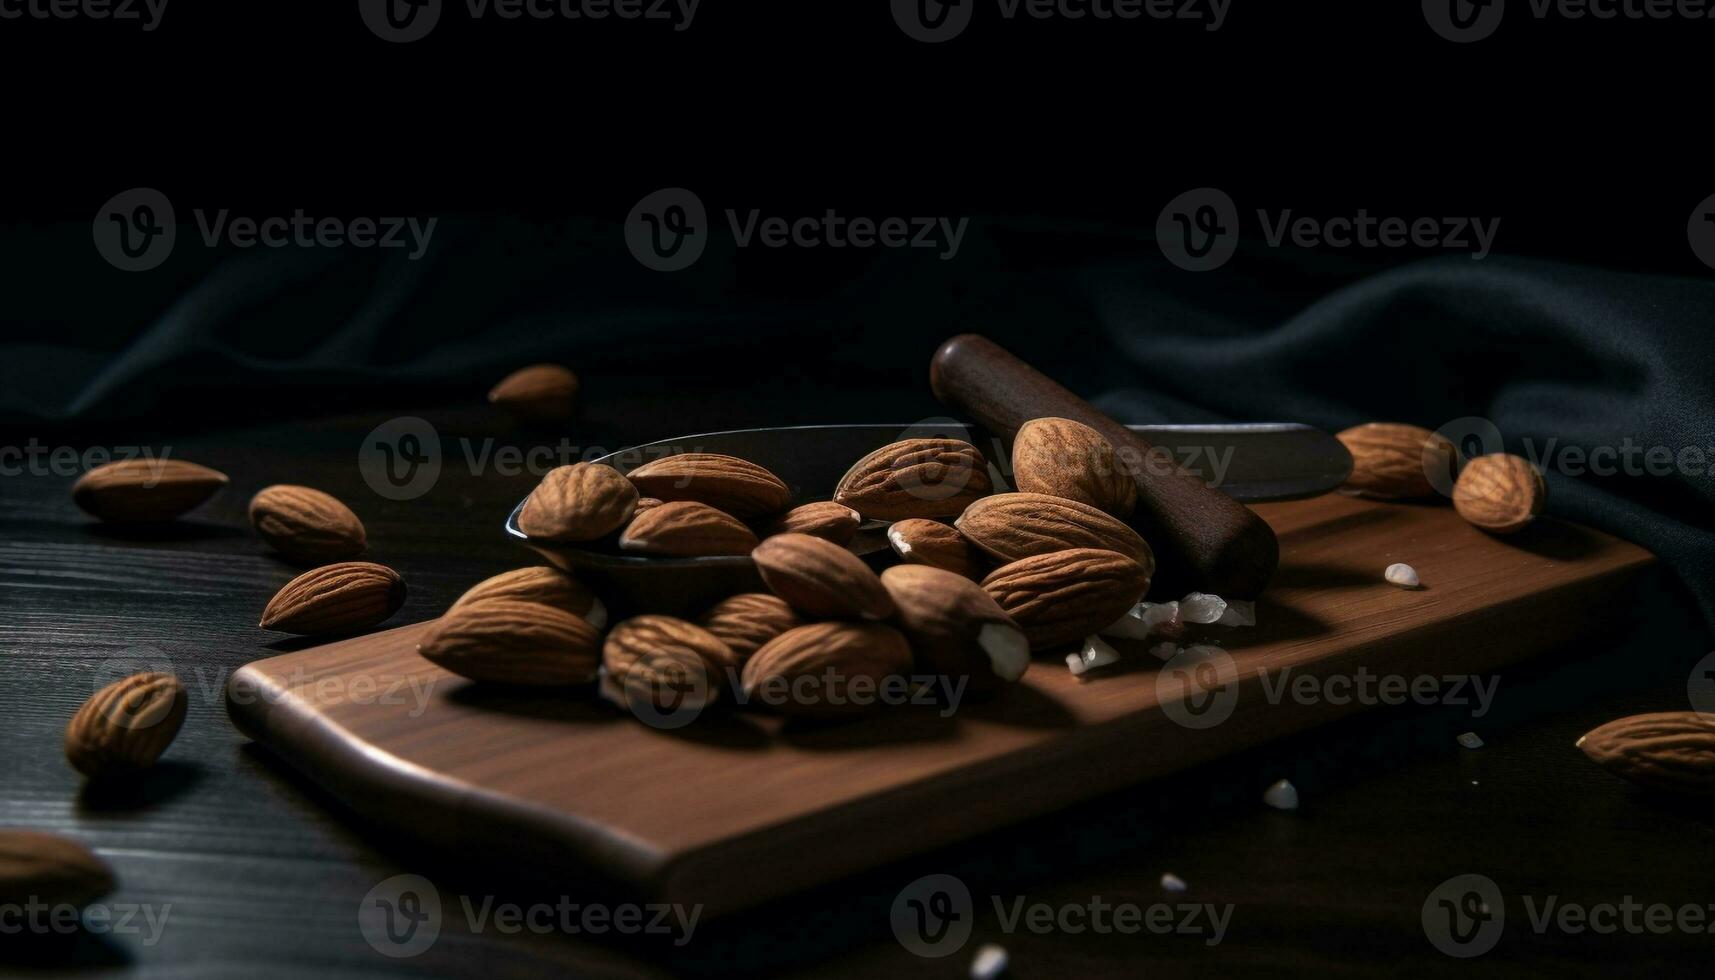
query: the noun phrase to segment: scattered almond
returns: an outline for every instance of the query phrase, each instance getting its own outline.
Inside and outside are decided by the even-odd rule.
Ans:
[[[1024,630],[1034,652],[1078,640],[1108,627],[1138,603],[1149,588],[1151,570],[1126,556],[1115,552],[1095,549],[1077,549],[1030,556],[1000,567],[983,580],[982,586]]]
[[[783,534],[765,539],[751,554],[766,585],[794,608],[811,617],[885,619],[894,612],[893,602],[874,571],[852,552],[831,542],[801,534]]]
[[[887,677],[907,675],[911,668],[911,650],[904,636],[896,629],[876,623],[822,622],[791,629],[765,644],[745,664],[741,678],[746,703],[798,717],[833,718],[868,712],[881,704],[877,688]]]
[[[282,555],[295,561],[320,563],[351,559],[366,550],[365,526],[346,505],[323,491],[297,485],[274,485],[259,491],[251,500],[248,511],[251,523],[266,542]]]
[[[1121,518],[1130,515],[1135,508],[1137,497],[1136,481],[1121,464],[1111,443],[1093,428],[1077,421],[1060,418],[1040,418],[1025,422],[1015,437],[1012,452],[1014,479],[1018,491],[1051,495],[1080,502]]]
[[[1456,511],[1474,526],[1495,534],[1513,534],[1531,523],[1543,508],[1546,497],[1546,485],[1540,472],[1524,458],[1508,454],[1496,454],[1473,458],[1467,462],[1454,487],[1453,500]]]
[[[71,491],[74,502],[84,511],[104,521],[119,523],[149,523],[173,520],[204,502],[229,482],[227,476],[219,471],[181,460],[140,458],[112,462],[90,469],[75,482]]]
[[[893,521],[910,518],[952,517],[962,513],[968,504],[990,493],[991,481],[986,461],[975,447],[958,439],[908,439],[878,449],[858,461],[839,481],[832,500],[857,510],[865,519]]]
[[[1030,664],[1030,644],[1024,633],[983,588],[959,574],[923,565],[900,565],[885,570],[880,578],[897,606],[895,622],[910,643],[920,667],[940,676],[968,679],[970,693],[982,698],[1019,679]]]
[[[1432,496],[1437,490],[1430,474],[1436,474],[1443,488],[1449,485],[1457,471],[1459,454],[1451,441],[1435,432],[1417,426],[1397,423],[1368,423],[1343,430],[1336,436],[1347,448],[1353,458],[1353,469],[1344,486],[1347,490],[1361,495],[1388,499]]]
[[[1604,724],[1581,737],[1576,744],[1592,761],[1627,780],[1654,789],[1680,793],[1715,794],[1715,715],[1686,711],[1634,715]]]
[[[546,566],[534,566],[513,570],[487,579],[470,588],[452,605],[454,609],[469,603],[491,599],[509,599],[548,605],[580,617],[599,630],[607,625],[607,611],[602,601],[573,577],[557,568]]]
[[[1088,504],[1038,493],[998,494],[973,503],[955,524],[974,545],[1002,562],[1068,549],[1093,548],[1121,553],[1153,572],[1154,562],[1151,549],[1133,529],[1116,518]]]
[[[570,370],[557,364],[538,364],[520,369],[507,376],[489,392],[488,400],[521,421],[532,423],[549,424],[563,422],[571,418],[580,386],[578,377]]]
[[[599,673],[601,636],[586,620],[556,607],[508,598],[492,598],[458,605],[434,624],[419,646],[419,653],[427,660],[451,672],[478,682],[528,686],[566,686],[592,683]]]
[[[312,569],[296,577],[280,590],[266,606],[259,625],[263,629],[306,635],[322,634],[366,629],[382,622],[401,609],[406,597],[406,586],[398,574],[387,566],[368,562],[342,562]]]
[[[830,501],[821,501],[798,506],[766,525],[761,532],[762,537],[786,533],[801,533],[824,539],[843,546],[851,542],[863,521],[858,512],[847,506]]]
[[[685,453],[654,460],[626,474],[641,494],[668,502],[679,501],[700,502],[744,520],[753,519],[781,511],[789,505],[792,494],[786,484],[765,468],[745,460],[721,454]]]
[[[65,755],[75,770],[90,777],[145,769],[154,764],[179,732],[188,710],[184,688],[174,675],[163,673],[140,673],[109,684],[86,701],[67,725],[64,740]]]
[[[763,593],[742,593],[723,600],[698,618],[697,623],[725,642],[737,660],[743,662],[765,643],[784,632],[803,624],[802,620],[784,600],[774,595]]]
[[[50,907],[67,906],[81,908],[111,892],[116,885],[116,878],[110,866],[82,843],[56,834],[18,829],[0,830],[0,908],[21,909],[33,902]]]
[[[638,497],[637,489],[611,465],[585,462],[558,467],[548,472],[527,499],[518,517],[518,526],[528,536],[554,542],[580,542],[594,540],[619,529],[632,519]]]
[[[709,505],[692,501],[675,501],[662,504],[633,519],[619,538],[619,546],[622,551],[671,557],[688,557],[748,554],[759,542],[750,528],[736,518]]]
[[[906,519],[890,524],[887,534],[890,545],[897,556],[905,562],[943,569],[973,580],[981,579],[986,563],[984,557],[957,528],[939,521],[927,519]]]

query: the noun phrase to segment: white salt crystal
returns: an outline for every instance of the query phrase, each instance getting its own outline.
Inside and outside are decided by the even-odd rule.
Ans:
[[[1481,738],[1474,732],[1466,732],[1457,736],[1457,742],[1462,746],[1468,749],[1476,749],[1481,748],[1485,744]]]
[[[1219,621],[1226,611],[1227,605],[1226,601],[1218,596],[1194,592],[1179,601],[1179,618],[1184,622],[1198,624],[1211,624]]]
[[[1161,874],[1160,885],[1165,891],[1177,893],[1185,891],[1188,887],[1186,883],[1176,875],[1170,872]]]
[[[1269,806],[1282,810],[1294,810],[1298,808],[1299,802],[1298,792],[1293,784],[1287,780],[1282,779],[1269,786],[1263,795],[1263,801]]]
[[[1175,600],[1164,603],[1140,603],[1138,607],[1141,619],[1151,630],[1155,630],[1178,621],[1180,613],[1179,603]]]
[[[1420,587],[1420,579],[1418,573],[1412,566],[1402,563],[1396,563],[1388,566],[1384,572],[1384,578],[1390,583],[1405,589],[1415,589]]]
[[[1151,628],[1143,617],[1143,610],[1147,603],[1140,603],[1113,623],[1099,631],[1101,635],[1140,640],[1148,638]]]
[[[1229,600],[1225,611],[1218,621],[1218,625],[1233,627],[1246,627],[1255,626],[1255,601],[1243,600]]]
[[[1081,676],[1089,670],[1110,665],[1120,660],[1119,654],[1110,644],[1096,636],[1088,636],[1081,652],[1067,655],[1066,660],[1069,669],[1074,676]]]
[[[997,980],[1007,971],[1009,964],[1009,955],[1003,946],[990,943],[979,947],[970,966],[969,976],[974,980]]]

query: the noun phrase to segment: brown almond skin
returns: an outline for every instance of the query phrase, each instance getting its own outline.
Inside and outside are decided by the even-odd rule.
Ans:
[[[819,501],[798,506],[763,527],[761,536],[766,537],[786,533],[801,533],[820,538],[842,546],[849,544],[862,524],[862,516],[850,507],[830,501]]]
[[[182,684],[170,673],[141,673],[111,683],[87,700],[67,725],[63,742],[67,759],[76,771],[93,778],[115,773],[135,772],[152,766],[177,735],[187,714],[187,698]]]
[[[600,633],[580,617],[551,606],[512,599],[496,598],[462,604],[438,620],[419,645],[419,653],[427,660],[451,672],[478,682],[537,687],[558,687],[591,684],[597,677],[600,664]]]
[[[956,527],[931,519],[907,519],[891,524],[887,536],[893,551],[904,562],[943,569],[973,580],[980,580],[986,572],[987,559]]]
[[[1353,460],[1353,470],[1344,485],[1344,490],[1365,496],[1383,499],[1406,499],[1433,496],[1437,488],[1429,476],[1432,472],[1450,483],[1458,469],[1459,454],[1450,440],[1430,430],[1409,424],[1376,422],[1355,426],[1338,433],[1336,437],[1349,451]]]
[[[748,526],[732,516],[706,504],[690,501],[666,502],[634,518],[619,538],[619,546],[622,551],[669,557],[727,556],[748,554],[758,543],[757,537]]]
[[[777,595],[801,613],[814,618],[861,618],[875,620],[887,619],[894,611],[893,602],[874,571],[853,553],[836,544],[803,534],[789,533],[767,538],[751,554],[766,585]]]
[[[1012,453],[1014,481],[1019,491],[1045,494],[1077,501],[1123,519],[1131,514],[1137,504],[1137,482],[1120,463],[1113,445],[1093,428],[1071,419],[1041,418],[1026,422],[1015,435]]]
[[[498,383],[488,394],[488,400],[522,422],[545,424],[565,422],[572,417],[580,385],[578,377],[570,370],[558,364],[536,364],[517,370]]]
[[[940,676],[967,679],[969,693],[980,698],[989,697],[1020,678],[1029,665],[1027,650],[1017,663],[995,661],[981,643],[984,627],[996,626],[1014,632],[1020,641],[1027,640],[1017,624],[981,586],[956,573],[923,565],[900,565],[884,570],[880,578],[898,608],[893,622],[909,640],[919,667]]]
[[[473,602],[494,599],[508,599],[537,603],[555,607],[584,619],[599,630],[606,625],[606,610],[599,598],[569,574],[557,568],[546,566],[534,566],[513,570],[487,579],[470,588],[453,604],[452,609]]]
[[[1473,458],[1465,464],[1454,487],[1453,502],[1456,510],[1466,521],[1487,532],[1502,535],[1515,533],[1530,524],[1541,512],[1546,500],[1546,485],[1540,472],[1527,460],[1511,454],[1496,454]]]
[[[55,834],[19,829],[0,830],[0,906],[24,906],[32,901],[49,906],[69,906],[81,908],[110,893],[118,883],[110,866],[81,842]]]
[[[558,467],[548,472],[527,499],[519,514],[518,526],[529,537],[547,541],[572,543],[590,541],[603,537],[624,526],[633,516],[638,496],[636,489],[627,478],[609,465],[587,462]]]
[[[1154,572],[1154,559],[1150,548],[1133,529],[1116,518],[1090,505],[1039,493],[998,494],[973,503],[955,525],[977,547],[1003,563],[1034,555],[1077,548],[1094,548],[1122,553]]]
[[[685,453],[654,460],[626,474],[641,494],[667,502],[680,501],[700,502],[744,520],[755,519],[784,510],[790,504],[791,492],[785,482],[765,468],[745,460],[721,454]]]
[[[113,523],[153,523],[173,520],[206,501],[229,482],[226,474],[188,461],[168,459],[135,459],[111,462],[88,470],[73,485],[71,494],[78,507],[101,520]]]
[[[913,518],[953,517],[963,512],[970,503],[988,494],[992,487],[986,460],[973,445],[959,440],[933,438],[904,440],[881,448],[863,457],[841,478],[833,496],[834,502],[856,509],[865,519],[891,521]]]
[[[640,497],[637,502],[634,512],[634,517],[663,504],[665,502],[657,498],[649,497]]]
[[[293,485],[274,485],[259,491],[250,501],[248,512],[250,521],[261,537],[280,554],[294,561],[316,563],[346,560],[361,554],[366,549],[366,531],[360,519],[344,504],[330,494],[308,487]]]
[[[768,593],[742,593],[725,599],[698,617],[698,624],[725,642],[740,663],[746,660],[765,643],[784,632],[803,624],[803,620],[783,599]]]
[[[983,580],[982,586],[1024,630],[1034,652],[1083,639],[1115,621],[1144,597],[1150,583],[1150,571],[1123,554],[1096,549],[1075,549],[1027,557],[998,568]]]
[[[406,586],[398,574],[386,566],[369,562],[344,562],[319,567],[300,574],[280,590],[268,604],[263,613],[259,628],[303,635],[312,635],[351,631],[369,628],[389,618],[401,608],[406,598]]]
[[[620,689],[629,704],[643,703],[659,711],[666,709],[665,692],[697,692],[696,707],[712,702],[736,680],[741,662],[724,641],[699,625],[674,617],[646,614],[618,623],[609,633],[603,645],[603,661],[610,684]]]
[[[1707,796],[1715,794],[1715,716],[1689,711],[1638,714],[1602,725],[1579,739],[1577,746],[1594,762],[1613,773],[1639,785],[1658,790]]]
[[[875,686],[888,677],[908,675],[912,665],[911,649],[899,630],[877,623],[825,622],[796,627],[769,641],[745,663],[741,682],[747,706],[776,711],[787,716],[832,719],[868,713],[882,706]],[[862,678],[871,684],[861,699],[844,694],[853,678]],[[800,677],[816,681],[799,689],[811,696],[800,699],[793,685]],[[827,683],[829,670],[837,680]]]

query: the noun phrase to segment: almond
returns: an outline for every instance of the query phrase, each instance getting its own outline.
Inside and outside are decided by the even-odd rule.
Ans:
[[[894,612],[893,602],[874,571],[854,554],[839,545],[803,534],[790,533],[765,539],[751,554],[763,579],[770,589],[797,610],[812,617],[885,619]]]
[[[187,701],[183,686],[174,675],[163,673],[140,673],[109,684],[86,701],[70,721],[64,735],[65,756],[77,771],[89,777],[144,769],[153,765],[179,732],[186,715]]]
[[[938,521],[926,519],[908,519],[891,524],[886,535],[894,552],[905,562],[943,569],[976,580],[981,578],[986,561],[981,552],[956,528]]]
[[[454,609],[469,603],[491,599],[509,599],[548,605],[580,617],[599,630],[607,625],[607,611],[603,602],[573,577],[557,568],[546,566],[535,566],[517,569],[489,578],[470,588],[452,605]]]
[[[548,472],[526,500],[518,519],[519,528],[528,536],[554,542],[584,542],[600,538],[622,527],[632,518],[638,496],[636,488],[612,466],[587,462],[558,467]]]
[[[850,543],[863,521],[858,512],[847,506],[830,501],[820,501],[797,506],[763,527],[761,537],[787,533],[801,533],[827,540],[842,546]]]
[[[74,502],[84,511],[104,521],[119,523],[142,523],[171,521],[199,505],[228,483],[228,477],[221,472],[186,461],[156,458],[116,461],[93,468],[82,475],[74,484],[71,491]]]
[[[1590,759],[1619,776],[1640,785],[1664,791],[1703,794],[1715,794],[1715,715],[1684,711],[1632,715],[1603,725],[1582,736],[1576,744]]]
[[[1518,531],[1533,521],[1543,508],[1546,497],[1546,485],[1540,472],[1524,458],[1508,454],[1496,454],[1473,458],[1464,466],[1454,487],[1453,502],[1458,513],[1474,526],[1495,534],[1509,534]]]
[[[741,679],[746,704],[773,709],[787,715],[818,718],[833,718],[868,712],[881,704],[880,687],[887,678],[907,675],[911,668],[911,650],[904,636],[893,628],[875,623],[825,622],[793,628],[765,644],[745,664]]]
[[[649,497],[640,497],[637,502],[634,511],[634,517],[656,507],[661,505],[665,502],[657,498]]]
[[[971,502],[988,494],[992,486],[986,461],[973,445],[959,440],[932,438],[903,440],[878,449],[859,460],[839,481],[832,500],[856,509],[865,519],[893,521],[910,518],[952,517],[961,513]]]
[[[28,830],[0,829],[0,907],[22,908],[32,903],[53,907],[66,906],[81,908],[111,892],[117,883],[111,867],[82,843],[59,835]]]
[[[1344,486],[1347,490],[1361,495],[1387,499],[1425,497],[1437,492],[1431,474],[1444,481],[1442,487],[1450,484],[1457,470],[1458,454],[1452,442],[1439,434],[1417,426],[1397,423],[1368,423],[1343,430],[1337,436],[1353,457],[1353,469]]]
[[[674,557],[688,557],[748,554],[759,543],[756,535],[738,519],[711,506],[693,501],[667,502],[634,518],[619,538],[619,547],[626,552]]]
[[[251,523],[266,542],[288,559],[303,562],[330,562],[352,558],[366,550],[365,526],[346,505],[323,491],[297,485],[274,485],[259,491],[251,500],[248,511]]]
[[[1139,602],[1149,588],[1151,570],[1122,554],[1098,549],[1073,549],[1027,557],[998,568],[983,580],[982,586],[1025,631],[1033,651],[1076,641],[1113,623]]]
[[[900,565],[885,570],[880,578],[897,606],[895,621],[915,652],[918,666],[940,676],[966,679],[972,695],[986,697],[1020,678],[1030,664],[1030,644],[1024,632],[981,586],[955,573],[923,565]]]
[[[763,593],[742,593],[723,600],[698,618],[697,623],[725,642],[739,663],[745,661],[761,646],[787,630],[803,624],[802,620],[784,600],[774,595]]]
[[[489,392],[488,400],[521,421],[546,424],[564,422],[572,416],[576,397],[579,391],[579,379],[571,370],[556,364],[537,364],[520,369],[507,376]]]
[[[1111,443],[1093,428],[1077,421],[1060,418],[1038,418],[1025,423],[1015,437],[1012,452],[1014,479],[1018,491],[1051,495],[1080,502],[1121,518],[1130,515],[1137,504],[1137,486],[1133,477],[1121,464]]]
[[[399,611],[406,598],[406,586],[398,574],[386,566],[368,562],[344,562],[315,568],[296,577],[280,590],[266,606],[259,625],[263,629],[307,635],[361,630],[378,624]]]
[[[1012,493],[995,495],[974,503],[955,523],[959,530],[977,547],[1002,562],[1057,551],[1081,548],[1092,548],[1122,553],[1153,572],[1154,562],[1151,549],[1132,528],[1112,516],[1089,505],[1040,493]]]
[[[641,494],[667,501],[697,501],[745,520],[779,512],[789,506],[791,493],[787,485],[770,471],[749,461],[726,455],[702,453],[684,453],[655,460],[631,471],[627,476]]]
[[[505,598],[493,598],[458,605],[435,623],[418,647],[423,658],[453,673],[480,682],[529,686],[566,686],[592,683],[599,673],[601,634],[582,618],[550,605]]]
[[[688,709],[697,710],[711,702],[736,679],[740,661],[724,641],[699,625],[669,616],[645,615],[622,621],[610,631],[603,646],[603,662],[609,682],[636,711],[648,706],[656,711]]]

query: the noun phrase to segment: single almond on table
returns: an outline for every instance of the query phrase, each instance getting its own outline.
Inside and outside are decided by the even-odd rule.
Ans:
[[[741,593],[723,600],[698,617],[697,623],[725,642],[737,660],[743,662],[765,643],[784,632],[803,624],[803,620],[783,599],[768,593]]]
[[[1090,505],[1044,494],[1023,492],[995,495],[973,503],[955,523],[959,530],[980,549],[1002,562],[1053,552],[1081,548],[1093,548],[1117,552],[1133,559],[1152,573],[1155,566],[1151,549],[1135,530],[1118,519]]]
[[[874,571],[863,560],[839,545],[803,534],[782,534],[765,539],[751,554],[765,583],[776,594],[797,610],[811,617],[885,619],[894,612],[893,602]]]
[[[296,577],[280,590],[266,606],[259,625],[263,629],[306,635],[361,630],[378,624],[401,609],[406,597],[406,586],[398,574],[386,566],[369,562],[342,562],[312,569]]]
[[[116,885],[116,878],[110,866],[81,842],[55,834],[19,829],[0,830],[0,907],[22,908],[33,902],[49,907],[66,906],[81,908],[110,893]]]
[[[226,474],[187,461],[157,458],[115,461],[90,469],[74,483],[71,492],[75,504],[86,512],[104,521],[116,523],[153,523],[173,520],[204,502],[229,482]]]
[[[894,552],[903,561],[947,570],[974,580],[981,580],[987,559],[956,527],[935,520],[914,518],[895,522],[889,526],[887,537]]]
[[[671,557],[731,556],[748,554],[759,542],[755,533],[735,517],[706,504],[690,501],[667,502],[634,518],[623,531],[618,542],[622,551]]]
[[[587,684],[598,678],[601,638],[597,629],[580,617],[553,606],[507,598],[492,598],[458,605],[434,624],[419,645],[419,653],[427,660],[451,672],[475,681],[511,685],[551,687]]]
[[[797,506],[763,527],[761,537],[787,533],[803,533],[844,546],[852,540],[862,523],[862,517],[850,507],[830,501],[820,501]]]
[[[585,462],[558,467],[548,472],[526,500],[519,514],[518,526],[529,537],[555,542],[584,542],[601,538],[625,525],[633,516],[639,494],[631,482],[610,465]]]
[[[88,777],[141,770],[153,765],[179,732],[187,713],[187,700],[183,686],[174,675],[163,673],[140,673],[109,684],[87,700],[69,722],[64,735],[65,755],[73,768]]]
[[[839,481],[832,500],[855,509],[866,519],[891,521],[912,518],[954,517],[962,512],[971,502],[988,494],[992,487],[986,460],[973,445],[959,440],[928,438],[903,440],[881,448],[861,458]]]
[[[1098,549],[1075,549],[1030,556],[998,568],[983,580],[982,586],[1025,632],[1034,652],[1097,634],[1140,602],[1150,585],[1151,570],[1122,554]]]
[[[1432,496],[1436,491],[1436,483],[1430,478],[1433,473],[1443,488],[1451,484],[1458,470],[1458,452],[1451,441],[1435,432],[1417,426],[1398,423],[1368,423],[1349,428],[1336,435],[1352,455],[1353,469],[1344,486],[1346,490],[1366,496],[1393,499]]]
[[[1682,793],[1715,794],[1715,716],[1689,710],[1635,715],[1604,724],[1581,737],[1576,745],[1595,763],[1630,781],[1649,788]]]
[[[450,607],[455,609],[468,603],[492,599],[508,599],[537,603],[554,607],[578,616],[600,631],[607,624],[607,610],[600,599],[568,573],[550,566],[534,566],[514,570],[491,577],[470,588]]]
[[[1018,491],[1051,495],[1083,503],[1120,518],[1128,517],[1136,507],[1137,485],[1130,473],[1122,466],[1113,445],[1093,428],[1077,421],[1060,418],[1039,418],[1024,423],[1015,437],[1012,452],[1013,477]]]
[[[578,377],[571,370],[556,364],[537,364],[520,369],[507,376],[489,392],[488,401],[522,421],[533,423],[552,423],[563,422],[571,418],[580,386]]]
[[[274,485],[259,491],[251,500],[248,510],[250,521],[262,538],[284,557],[301,562],[328,562],[349,559],[362,553],[366,546],[366,533],[363,523],[346,505],[323,491],[296,485]]]
[[[668,502],[679,501],[700,502],[744,520],[754,519],[781,511],[789,505],[792,492],[782,480],[764,467],[736,457],[705,453],[684,453],[655,460],[630,471],[627,476],[641,494]]]
[[[603,645],[603,661],[609,682],[635,711],[647,707],[656,711],[697,710],[717,699],[720,693],[736,680],[740,661],[724,641],[702,627],[678,618],[659,615],[645,615],[622,621],[610,631]]]
[[[885,570],[880,578],[898,607],[894,621],[910,643],[920,667],[943,677],[968,679],[970,693],[979,697],[989,696],[1021,677],[1030,663],[1030,643],[1024,632],[981,586],[956,573],[923,565],[900,565]]]
[[[1453,502],[1458,513],[1472,525],[1495,534],[1511,534],[1529,525],[1542,510],[1546,499],[1546,485],[1540,472],[1527,460],[1511,454],[1496,454],[1473,458],[1465,464],[1454,487]]]
[[[878,623],[825,622],[796,627],[770,640],[746,662],[741,677],[746,706],[771,709],[786,715],[815,718],[836,718],[869,712],[882,705],[880,686],[887,678],[908,675],[912,665],[911,649],[900,631]]]

